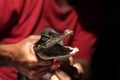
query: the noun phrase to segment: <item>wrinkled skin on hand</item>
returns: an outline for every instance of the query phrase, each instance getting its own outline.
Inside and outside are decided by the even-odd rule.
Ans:
[[[11,56],[12,59],[10,63],[9,64],[16,68],[18,71],[19,72],[24,75],[31,79],[36,78],[43,76],[46,72],[48,72],[50,68],[53,63],[53,60],[43,60],[39,58],[40,59],[38,59],[33,50],[33,47],[36,42],[40,39],[40,36],[36,35],[31,35],[33,36],[30,36],[23,40],[15,44],[12,44],[11,48],[12,54],[11,53],[12,58]]]

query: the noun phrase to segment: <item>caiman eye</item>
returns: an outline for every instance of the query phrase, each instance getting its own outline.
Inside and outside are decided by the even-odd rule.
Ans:
[[[45,42],[49,39],[50,39],[50,38],[46,36],[42,36],[41,39],[44,43]]]
[[[51,38],[54,38],[58,36],[58,34],[50,32],[49,35]]]

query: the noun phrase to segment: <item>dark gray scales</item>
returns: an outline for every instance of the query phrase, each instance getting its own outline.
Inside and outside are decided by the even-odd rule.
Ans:
[[[48,57],[54,57],[63,56],[68,54],[73,50],[71,50],[63,45],[62,42],[62,41],[65,37],[63,36],[67,34],[66,33],[60,34],[54,30],[50,28],[46,28],[48,29],[44,29],[41,33],[40,32],[41,38],[35,45],[34,48],[36,54],[41,54]]]

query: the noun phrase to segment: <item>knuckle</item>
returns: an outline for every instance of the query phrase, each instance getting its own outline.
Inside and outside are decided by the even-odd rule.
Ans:
[[[26,64],[29,66],[27,67],[32,67],[32,64],[30,63]]]
[[[27,77],[31,79],[35,78],[34,75],[34,71],[30,71],[27,75],[29,76]]]
[[[29,70],[31,70],[34,66],[30,63],[27,65]]]

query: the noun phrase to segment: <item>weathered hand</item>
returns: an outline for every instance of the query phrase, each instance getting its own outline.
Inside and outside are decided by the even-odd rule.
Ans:
[[[12,62],[11,60],[10,65],[12,65],[14,67],[21,73],[29,78],[31,78],[31,79],[40,77],[46,73],[50,68],[53,62],[53,60],[46,60],[38,59],[33,50],[33,47],[36,42],[40,39],[40,36],[35,35],[31,35],[33,36],[30,36],[23,40],[17,43],[12,45],[11,50],[12,48],[11,52],[12,50]]]

